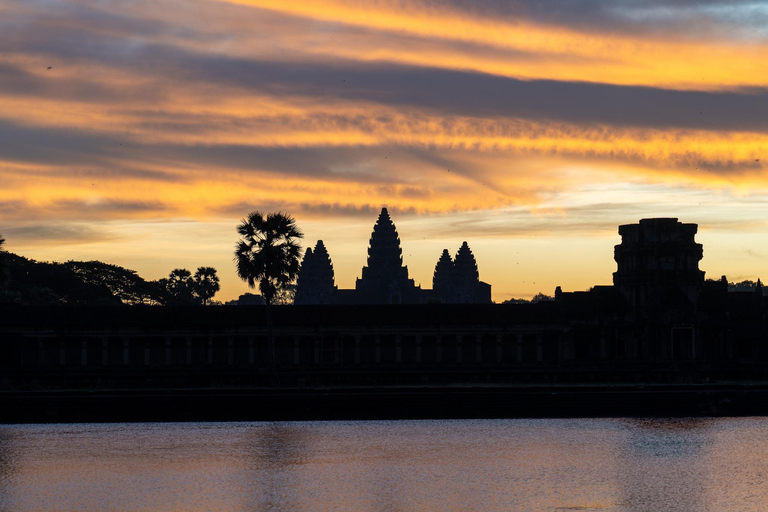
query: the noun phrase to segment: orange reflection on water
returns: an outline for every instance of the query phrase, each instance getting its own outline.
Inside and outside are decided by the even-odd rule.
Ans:
[[[766,468],[768,421],[764,418],[671,420],[667,419],[503,420],[177,424],[42,425],[0,426],[0,508],[18,510],[144,510],[163,511],[315,510],[523,511],[570,510],[644,511],[651,510],[700,511],[732,510],[763,511],[768,485],[762,476]]]

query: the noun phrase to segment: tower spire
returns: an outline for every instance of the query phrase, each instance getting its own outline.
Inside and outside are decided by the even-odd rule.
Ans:
[[[396,303],[417,301],[414,296],[415,284],[408,276],[408,269],[403,264],[399,235],[386,207],[383,207],[374,226],[369,243],[367,264],[362,270],[362,277],[356,281],[356,285],[361,301],[365,303]]]

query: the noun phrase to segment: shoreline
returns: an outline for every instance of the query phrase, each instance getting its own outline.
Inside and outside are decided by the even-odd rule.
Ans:
[[[490,385],[328,387],[302,388],[153,389],[2,391],[0,395],[0,423],[155,422],[196,421],[367,420],[424,419],[628,417],[768,416],[768,382],[750,383],[614,385],[606,384],[498,386]]]

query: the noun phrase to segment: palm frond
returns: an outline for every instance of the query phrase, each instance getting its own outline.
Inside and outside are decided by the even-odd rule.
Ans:
[[[238,277],[247,282],[250,287],[255,287],[256,282],[268,303],[278,290],[293,282],[296,278],[300,264],[301,249],[297,241],[304,236],[297,226],[294,218],[281,212],[265,214],[254,210],[237,227],[237,231],[242,237],[235,246],[234,260]]]

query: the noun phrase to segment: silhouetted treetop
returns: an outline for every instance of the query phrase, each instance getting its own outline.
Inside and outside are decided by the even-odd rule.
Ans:
[[[69,261],[63,264],[85,283],[102,286],[106,286],[114,297],[124,304],[155,304],[161,302],[160,292],[156,287],[139,276],[136,271],[94,260],[92,261]]]
[[[199,267],[193,277],[193,289],[195,296],[199,298],[203,305],[207,305],[212,298],[220,289],[220,281],[215,268],[211,267]]]
[[[120,299],[114,296],[109,288],[104,283],[87,282],[64,264],[59,263],[39,262],[10,253],[6,253],[5,258],[7,269],[7,279],[0,297],[0,301],[23,304],[66,304],[89,303],[120,304]]]
[[[3,246],[5,242],[5,240],[1,234],[0,237],[0,283],[1,285],[5,278],[5,266],[4,261],[5,251]]]
[[[252,288],[258,287],[261,293],[269,305],[279,289],[293,282],[297,277],[299,266],[300,247],[297,240],[304,238],[293,217],[279,212],[265,215],[261,212],[253,211],[237,227],[237,231],[241,238],[236,244],[234,257],[238,276]]]
[[[209,305],[211,298],[220,290],[219,278],[215,268],[200,266],[194,275],[187,269],[179,268],[172,270],[167,278],[160,279],[157,283],[165,291],[162,303],[172,305]]]
[[[756,281],[749,280],[745,280],[738,282],[728,282],[728,292],[753,292],[757,290],[758,286],[763,288],[760,279]],[[761,291],[765,294],[767,290],[763,289]]]

